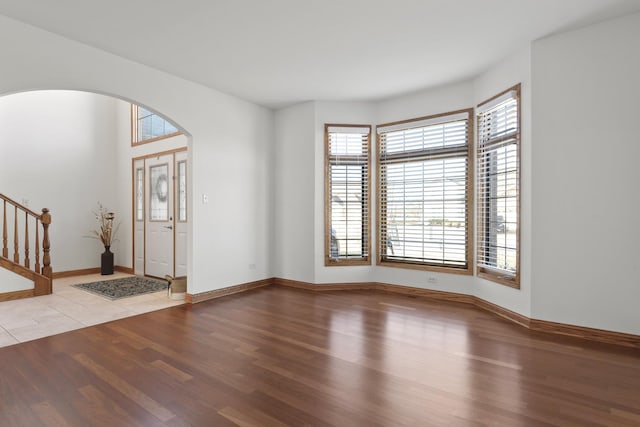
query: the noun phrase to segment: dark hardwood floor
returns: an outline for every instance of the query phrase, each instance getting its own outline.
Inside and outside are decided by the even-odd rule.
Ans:
[[[0,349],[0,426],[233,426],[480,426],[485,425],[640,426],[640,354],[637,350],[532,332],[475,308],[465,305],[366,291],[313,292],[272,286],[195,305],[176,307]]]

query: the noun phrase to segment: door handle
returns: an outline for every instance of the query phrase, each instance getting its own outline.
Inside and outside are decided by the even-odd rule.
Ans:
[[[170,225],[168,226],[163,226],[164,228],[168,229],[172,229],[174,228]]]

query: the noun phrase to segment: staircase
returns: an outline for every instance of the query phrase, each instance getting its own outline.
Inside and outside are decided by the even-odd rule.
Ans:
[[[0,193],[0,202],[3,206],[0,213],[2,217],[2,252],[0,258],[0,268],[8,270],[32,281],[34,285],[32,289],[22,291],[4,292],[0,287],[0,301],[51,294],[52,290],[52,272],[50,256],[49,226],[51,222],[51,216],[48,209],[43,209],[40,215]],[[33,243],[34,253],[32,263],[30,248]],[[42,266],[39,262],[42,253]],[[8,246],[10,241],[13,247]]]

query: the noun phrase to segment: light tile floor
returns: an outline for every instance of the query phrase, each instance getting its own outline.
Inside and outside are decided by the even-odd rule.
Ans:
[[[0,302],[0,347],[7,346],[93,325],[182,304],[184,300],[170,300],[165,291],[114,300],[109,299],[72,287],[73,284],[97,281],[127,276],[122,272],[107,277],[96,274],[57,279],[53,280],[53,293],[49,295],[10,301]]]

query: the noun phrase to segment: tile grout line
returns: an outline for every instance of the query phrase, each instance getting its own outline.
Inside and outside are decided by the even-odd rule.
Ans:
[[[47,300],[40,300],[36,298],[45,298],[50,296],[37,297],[19,300],[18,306],[23,304],[27,306],[29,311],[38,312],[40,308],[51,310],[50,314],[65,322],[70,321],[75,324],[70,330],[65,327],[60,331],[53,333],[45,331],[46,335],[39,337],[22,340],[0,323],[0,331],[5,331],[10,338],[17,342],[7,344],[7,346],[30,341],[54,335],[129,317],[177,306],[185,302],[166,299],[161,295],[164,291],[159,291],[156,297],[153,293],[140,295],[141,297],[152,296],[130,304],[122,304],[122,300],[110,300],[102,298],[82,301],[82,295],[91,295],[79,289],[71,287],[73,284],[95,279],[95,275],[77,276],[72,280],[66,279],[61,283],[54,282],[54,291],[52,296],[61,299],[62,304],[55,305],[55,301]],[[90,316],[83,321],[66,311],[65,306],[69,309],[69,305],[75,306],[70,310],[81,308],[89,314],[93,310],[102,311],[98,307],[111,307],[99,316]],[[30,327],[47,326],[46,322],[42,324],[33,313],[27,318],[33,323],[24,327]],[[91,317],[98,322],[92,322]],[[80,296],[80,300],[75,298]]]

